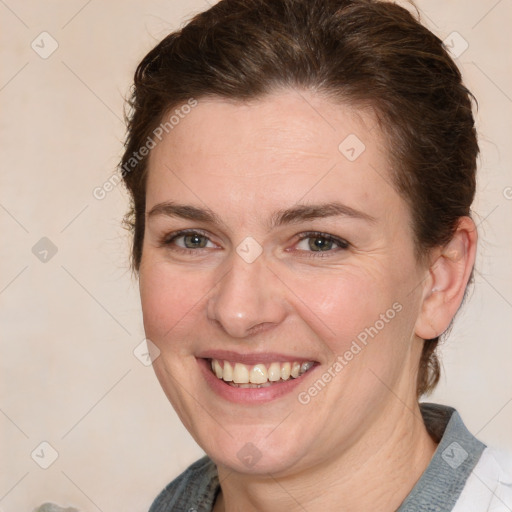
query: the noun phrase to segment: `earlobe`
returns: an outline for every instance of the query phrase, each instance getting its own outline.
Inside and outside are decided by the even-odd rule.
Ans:
[[[435,259],[429,269],[429,278],[425,283],[422,307],[415,326],[415,334],[422,339],[431,339],[439,336],[448,328],[460,305],[474,265],[477,241],[477,233],[475,223],[468,217],[461,217],[456,232],[450,241],[436,253]]]

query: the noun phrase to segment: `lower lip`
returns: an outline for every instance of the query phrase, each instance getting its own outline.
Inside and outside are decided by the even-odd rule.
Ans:
[[[241,404],[254,404],[270,402],[290,393],[298,387],[303,381],[304,376],[316,370],[316,365],[305,374],[303,376],[274,384],[270,386],[259,388],[242,388],[231,386],[224,381],[216,377],[211,370],[210,363],[207,359],[196,359],[207,382],[216,394],[231,402]]]

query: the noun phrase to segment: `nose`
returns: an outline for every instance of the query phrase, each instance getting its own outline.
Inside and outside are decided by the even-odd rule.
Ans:
[[[217,285],[208,300],[207,309],[208,318],[213,321],[228,334],[235,338],[245,338],[262,331],[270,329],[280,324],[286,316],[286,308],[285,297],[279,280],[273,271],[268,268],[262,255],[253,263],[247,263],[234,252],[231,266]]]

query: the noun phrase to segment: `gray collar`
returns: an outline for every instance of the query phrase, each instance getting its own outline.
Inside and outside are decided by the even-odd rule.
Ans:
[[[397,511],[398,512],[448,512],[452,510],[465,485],[468,478],[486,446],[474,437],[467,429],[457,411],[451,407],[429,403],[421,403],[420,408],[427,429],[432,438],[439,444],[427,468]]]

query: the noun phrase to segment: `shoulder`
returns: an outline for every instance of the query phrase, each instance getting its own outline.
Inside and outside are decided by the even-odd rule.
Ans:
[[[198,512],[210,512],[212,508],[218,489],[218,478],[216,466],[210,458],[205,456],[194,463],[190,466],[180,475],[169,484],[165,488],[157,497],[150,508],[149,512],[163,512],[178,511],[187,512],[191,510]]]
[[[512,454],[493,448],[488,447],[483,452],[477,464],[474,468],[452,512],[490,511],[495,512],[509,512],[512,508]]]

